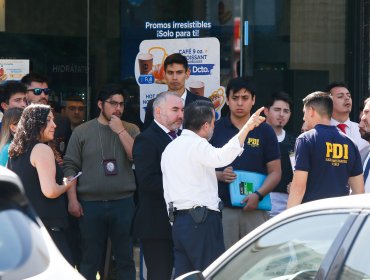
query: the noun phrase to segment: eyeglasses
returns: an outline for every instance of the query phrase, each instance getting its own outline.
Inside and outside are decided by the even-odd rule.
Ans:
[[[113,107],[116,108],[118,107],[122,107],[123,109],[124,105],[124,102],[109,101],[104,101],[108,103]]]
[[[48,95],[53,91],[49,88],[35,88],[33,89],[29,89],[26,91],[32,91],[36,96],[37,94],[37,96],[42,94],[43,91],[45,95]]]

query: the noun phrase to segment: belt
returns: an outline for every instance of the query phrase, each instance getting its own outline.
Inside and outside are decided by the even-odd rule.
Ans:
[[[190,209],[185,209],[179,210],[175,210],[174,214],[177,215],[183,215],[190,214],[190,212],[192,209],[192,208]],[[208,212],[212,213],[221,214],[221,211],[218,211],[212,210],[208,208],[207,207]]]

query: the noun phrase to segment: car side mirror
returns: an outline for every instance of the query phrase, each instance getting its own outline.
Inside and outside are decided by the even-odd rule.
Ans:
[[[205,279],[203,275],[200,271],[194,271],[190,272],[176,278],[175,280],[205,280]]]

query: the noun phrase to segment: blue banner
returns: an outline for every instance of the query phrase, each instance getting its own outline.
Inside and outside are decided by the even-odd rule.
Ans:
[[[215,64],[189,64],[190,72],[191,70],[191,75],[209,75],[211,74],[211,70],[213,69]]]
[[[153,75],[140,75],[138,79],[139,84],[153,84],[155,80]]]

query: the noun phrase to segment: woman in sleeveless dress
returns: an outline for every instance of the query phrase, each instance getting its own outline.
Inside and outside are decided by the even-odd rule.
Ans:
[[[65,193],[72,185],[66,178],[63,178],[63,172],[55,160],[55,154],[48,143],[53,140],[56,126],[54,122],[53,114],[49,105],[33,104],[25,108],[18,124],[17,131],[9,148],[9,155],[8,168],[15,172],[20,178],[22,182],[27,196],[58,248],[67,260],[71,262],[71,255],[65,233],[68,223],[67,203]]]

